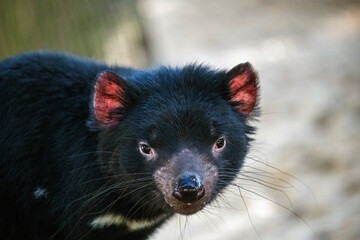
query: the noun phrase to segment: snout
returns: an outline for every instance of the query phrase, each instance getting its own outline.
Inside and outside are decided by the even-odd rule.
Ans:
[[[178,200],[189,205],[196,202],[202,198],[205,194],[205,188],[199,176],[193,173],[187,173],[183,175],[178,177],[175,183],[174,190],[173,189],[172,196],[174,197]]]
[[[185,215],[193,214],[204,208],[214,197],[214,188],[216,184],[218,173],[218,169],[216,165],[205,156],[199,154],[195,151],[184,149],[172,157],[154,172],[154,179],[163,196],[166,203],[166,210]]]

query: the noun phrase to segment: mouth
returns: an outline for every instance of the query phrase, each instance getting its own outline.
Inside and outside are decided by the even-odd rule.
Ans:
[[[170,201],[173,203],[169,203],[167,200],[169,206],[171,207],[174,212],[183,215],[191,215],[196,213],[203,209],[206,205],[207,202],[205,201],[200,201],[193,203],[185,203],[178,201],[174,200],[176,201]]]

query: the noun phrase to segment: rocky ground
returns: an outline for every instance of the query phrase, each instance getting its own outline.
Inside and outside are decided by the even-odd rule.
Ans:
[[[360,1],[306,1],[226,0],[220,1],[198,0],[142,0],[138,6],[143,19],[154,65],[162,64],[181,65],[188,62],[198,61],[224,68],[230,68],[241,62],[250,61],[259,72],[262,92],[261,99],[262,116],[257,124],[259,128],[257,139],[249,156],[241,178],[247,177],[239,183],[243,190],[229,189],[225,196],[202,213],[188,218],[176,217],[151,238],[155,240],[167,239],[227,239],[250,239],[353,240],[360,239],[360,43]]]

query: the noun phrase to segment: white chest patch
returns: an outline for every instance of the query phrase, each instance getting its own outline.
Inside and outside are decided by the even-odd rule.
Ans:
[[[95,229],[100,229],[105,227],[116,226],[126,226],[129,231],[133,231],[140,230],[145,228],[150,227],[158,223],[162,220],[168,216],[164,215],[160,217],[153,220],[140,220],[142,221],[135,220],[131,220],[127,219],[123,216],[118,214],[106,214],[98,217],[93,220],[90,224],[91,227]]]

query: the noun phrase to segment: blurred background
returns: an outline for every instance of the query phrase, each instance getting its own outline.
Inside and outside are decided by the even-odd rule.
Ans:
[[[223,196],[198,215],[187,217],[177,216],[152,236],[152,240],[184,239],[211,240],[245,239],[360,240],[360,1],[336,0],[301,1],[231,0],[214,1],[208,0],[110,0],[106,1],[84,0],[73,1],[1,0],[0,5],[0,59],[22,52],[41,49],[63,51],[109,63],[144,68],[162,65],[178,66],[195,61],[209,64],[217,68],[231,68],[239,63],[247,61],[251,62],[260,75],[262,116],[256,124],[258,128],[257,140],[254,144],[237,183],[241,188],[229,188]]]

